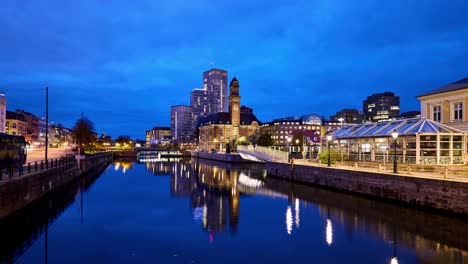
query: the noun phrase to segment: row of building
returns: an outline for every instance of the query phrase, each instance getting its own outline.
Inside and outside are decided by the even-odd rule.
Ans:
[[[31,145],[38,147],[45,146],[46,138],[46,122],[44,118],[41,118],[29,112],[23,110],[9,111],[7,109],[7,102],[5,94],[0,94],[0,133],[4,133],[14,135],[19,135],[24,136],[27,142]],[[51,147],[68,146],[72,142],[71,129],[66,128],[59,124],[49,124],[49,143]]]
[[[351,124],[345,125],[340,129],[331,133],[332,142],[323,141],[323,145],[330,144],[334,148],[351,160],[390,161],[397,159],[398,162],[405,163],[428,164],[468,164],[468,158],[467,152],[468,146],[468,118],[465,113],[468,109],[468,77],[423,94],[417,97],[420,102],[420,117],[408,118],[361,124]]]

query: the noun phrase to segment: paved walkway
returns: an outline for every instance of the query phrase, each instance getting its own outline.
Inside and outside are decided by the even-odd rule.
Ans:
[[[27,161],[27,163],[30,162],[40,161],[45,159],[45,148],[38,148],[36,149],[28,150]],[[73,156],[74,152],[70,149],[58,148],[49,148],[48,151],[48,159],[53,159],[60,158],[60,157],[72,154]]]
[[[433,169],[433,167],[424,169],[424,166],[417,166],[418,169],[412,168],[408,174],[407,169],[400,169],[399,167],[399,172],[397,174],[393,173],[393,163],[387,163],[385,168],[382,163],[382,169],[379,171],[378,167],[371,167],[369,163],[359,162],[357,168],[353,166],[345,165],[340,165],[338,161],[338,164],[333,164],[331,168],[336,168],[340,169],[349,170],[363,171],[402,176],[414,177],[432,179],[444,180],[462,182],[468,182],[468,166],[460,165],[451,166],[447,166],[447,175],[445,175],[444,171],[440,171],[445,167],[440,167],[436,170]],[[326,167],[328,164],[319,164],[311,160],[295,159],[293,163],[300,165],[313,166]],[[378,166],[377,164],[373,164],[373,166]]]

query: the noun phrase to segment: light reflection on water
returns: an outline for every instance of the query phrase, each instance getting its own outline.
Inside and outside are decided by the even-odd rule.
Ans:
[[[63,247],[54,243],[45,250],[52,256],[48,263],[145,263],[156,258],[162,262],[193,263],[237,263],[241,262],[274,263],[331,263],[467,263],[468,259],[467,223],[461,220],[376,201],[284,181],[266,176],[264,165],[235,165],[203,160],[165,160],[144,163],[116,162],[97,180],[89,190],[81,194],[79,186],[71,188],[70,193],[80,193],[72,206],[68,202],[60,204],[63,194],[52,199],[64,216],[49,210],[48,228],[57,231],[47,236],[54,241],[58,241]],[[0,229],[6,236],[0,240],[0,253],[3,261],[8,262],[13,254],[20,263],[43,263],[44,221],[34,222],[36,212],[42,210],[34,209],[15,219],[1,223]],[[16,236],[24,228],[39,234],[19,237],[8,241],[9,236]],[[132,248],[130,256],[120,256],[122,249],[116,248],[116,241],[121,241],[123,248]],[[82,255],[82,262],[69,257],[75,253],[71,248],[78,248]],[[74,225],[75,217],[82,217],[84,207],[85,224]],[[22,250],[13,252],[18,246],[11,241],[22,244]],[[106,251],[105,255],[95,255],[96,251]],[[69,206],[82,209],[70,211]],[[92,243],[90,239],[95,239],[100,243]],[[109,230],[108,225],[118,227]],[[232,255],[232,251],[244,253]],[[147,247],[152,244],[161,246]]]

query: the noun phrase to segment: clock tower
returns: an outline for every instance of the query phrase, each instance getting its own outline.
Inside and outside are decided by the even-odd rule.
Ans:
[[[230,116],[232,127],[233,125],[232,133],[232,137],[233,139],[237,139],[239,134],[240,116],[240,102],[239,89],[239,85],[238,81],[235,77],[231,80],[230,85],[229,107],[229,110]]]

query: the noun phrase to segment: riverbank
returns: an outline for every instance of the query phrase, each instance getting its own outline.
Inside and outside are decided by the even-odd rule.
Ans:
[[[287,163],[267,162],[267,171],[269,175],[292,181],[315,185],[333,189],[377,198],[406,204],[422,208],[426,208],[445,212],[460,215],[464,217],[468,217],[468,182],[463,182],[446,179],[435,179],[415,177],[410,175],[379,172],[373,172],[357,170],[318,166],[319,165],[292,165]]]

